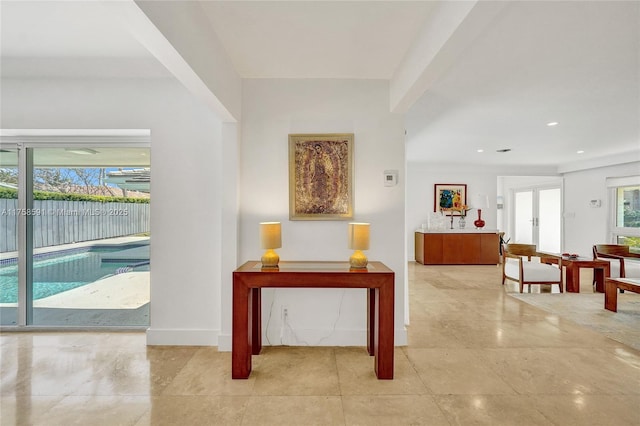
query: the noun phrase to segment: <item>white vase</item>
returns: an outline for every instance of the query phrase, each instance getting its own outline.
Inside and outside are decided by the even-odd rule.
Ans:
[[[460,229],[464,229],[466,225],[466,222],[465,217],[463,217],[461,216],[458,221],[458,225]]]

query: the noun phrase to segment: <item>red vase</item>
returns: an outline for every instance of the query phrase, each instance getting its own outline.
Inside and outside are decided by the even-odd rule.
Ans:
[[[477,209],[478,215],[478,219],[474,221],[474,226],[479,229],[484,227],[485,226],[485,222],[481,217],[481,209]]]

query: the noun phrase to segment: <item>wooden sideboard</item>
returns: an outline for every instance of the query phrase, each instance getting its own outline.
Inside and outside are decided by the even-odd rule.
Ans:
[[[415,232],[415,261],[425,265],[454,265],[499,264],[499,234],[495,232],[470,232]]]

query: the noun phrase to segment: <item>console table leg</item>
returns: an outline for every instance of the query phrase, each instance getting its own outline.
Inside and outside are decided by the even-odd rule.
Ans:
[[[232,332],[232,379],[247,379],[251,371],[252,335],[251,306],[250,289],[246,287],[234,286],[233,295]]]
[[[262,328],[261,325],[261,288],[253,288],[251,291],[251,317],[252,331],[251,329],[252,353],[254,355],[259,355],[261,351],[262,346],[261,333]]]
[[[393,379],[394,351],[394,291],[393,287],[384,287],[375,289],[376,296],[375,299],[375,330],[376,328],[374,349],[375,355],[375,371],[378,379]]]
[[[374,353],[376,328],[375,318],[376,310],[376,290],[370,287],[367,291],[367,350],[369,355],[373,357]]]

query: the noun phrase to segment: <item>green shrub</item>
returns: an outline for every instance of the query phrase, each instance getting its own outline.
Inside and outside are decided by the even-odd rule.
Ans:
[[[68,201],[82,201],[108,203],[129,203],[148,204],[151,200],[147,198],[114,197],[91,195],[38,191],[34,191],[34,200],[45,200]],[[17,199],[18,197],[17,190],[9,188],[0,188],[0,198],[9,199]]]

